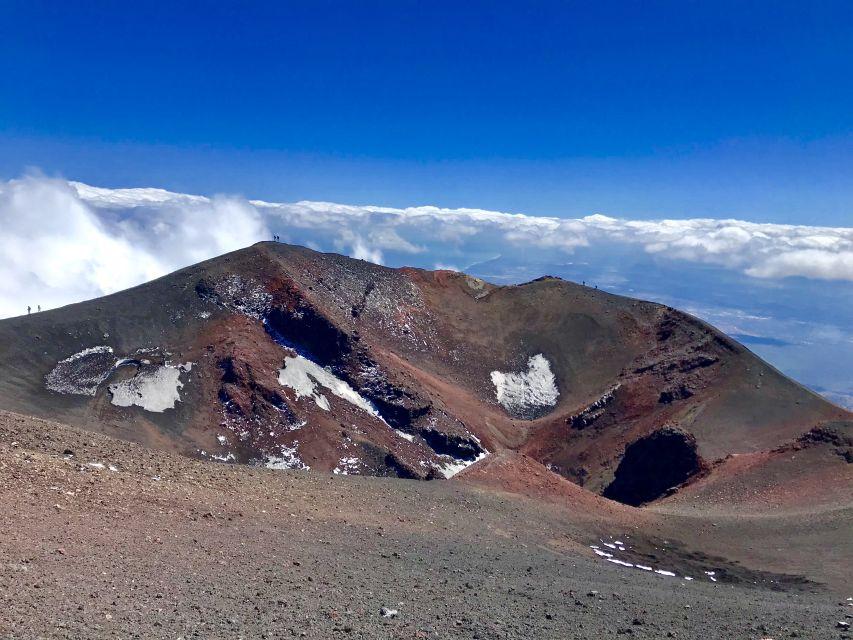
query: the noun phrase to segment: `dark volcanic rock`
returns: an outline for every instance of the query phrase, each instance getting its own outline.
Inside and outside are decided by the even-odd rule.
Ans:
[[[664,496],[672,489],[706,470],[707,466],[697,452],[696,440],[691,434],[674,427],[664,427],[632,443],[626,447],[624,456],[616,471],[614,480],[603,492],[604,497],[633,506],[639,506]]]
[[[578,413],[569,417],[566,422],[570,425],[572,429],[580,430],[584,429],[592,424],[604,414],[605,408],[613,402],[615,396],[615,392],[620,388],[618,384],[603,394],[601,397]]]
[[[275,341],[282,345],[293,349],[323,366],[340,366],[353,350],[352,339],[321,314],[306,304],[293,311],[275,307],[264,317],[265,327],[267,331]]]
[[[661,404],[670,404],[674,401],[688,399],[694,395],[693,391],[685,384],[681,384],[674,388],[665,390],[661,392],[658,402]]]
[[[853,447],[853,429],[851,429],[849,423],[842,423],[838,422],[819,426],[813,428],[799,438],[798,441],[804,445],[819,444],[823,443],[833,445],[839,447]]]
[[[484,451],[476,440],[470,437],[464,437],[454,434],[450,434],[431,428],[422,430],[420,434],[431,448],[440,455],[449,455],[455,458],[467,461],[473,461]]]
[[[798,445],[808,447],[823,444],[828,444],[835,447],[835,453],[848,463],[853,463],[853,427],[850,422],[835,422],[815,427],[800,437],[797,441]]]

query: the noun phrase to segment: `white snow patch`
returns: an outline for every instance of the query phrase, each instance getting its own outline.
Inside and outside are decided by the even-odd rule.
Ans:
[[[180,379],[180,374],[186,365],[174,366],[168,364],[157,367],[153,370],[143,370],[137,373],[133,378],[112,384],[108,388],[112,396],[111,403],[117,406],[128,407],[135,405],[152,412],[161,412],[173,408],[180,399],[179,390],[184,386]]]
[[[252,279],[244,280],[238,275],[234,274],[214,285],[214,294],[217,302],[229,310],[257,319],[262,319],[272,300],[272,296],[257,282]]]
[[[628,567],[633,567],[635,566],[631,563],[627,562],[614,558],[607,558],[607,561],[623,566]]]
[[[675,572],[662,569],[657,569],[651,566],[640,564],[633,564],[625,560],[618,558],[613,554],[603,550],[598,545],[594,544],[589,546],[596,555],[611,563],[648,572],[652,572],[663,576],[672,577],[677,577]],[[606,542],[601,539],[599,543],[612,550],[622,552],[626,551],[625,543],[620,540],[614,540],[611,536],[608,538],[614,542]],[[706,571],[704,572],[712,581],[716,582],[715,571]],[[695,579],[690,576],[683,576],[684,581],[692,581]]]
[[[406,433],[400,430],[395,429],[395,433],[400,437],[405,439],[410,442],[414,442],[414,435]]]
[[[279,446],[280,452],[280,456],[272,456],[267,459],[265,466],[272,469],[291,469],[308,470],[311,468],[303,462],[298,455],[297,448],[298,443],[296,440],[292,446],[282,445]]]
[[[227,439],[225,436],[220,434],[216,436],[217,440],[218,441],[220,445],[224,445],[227,443]]]
[[[99,385],[108,378],[115,367],[120,366],[121,361],[117,362],[111,356],[114,348],[104,345],[87,348],[64,359],[59,361],[56,365],[45,377],[45,385],[48,390],[59,393],[80,395],[95,396]]]
[[[330,411],[330,406],[327,397],[318,391],[319,387],[325,388],[336,396],[341,398],[372,415],[381,419],[379,413],[372,404],[348,384],[326,369],[300,355],[293,357],[289,356],[285,358],[284,367],[279,370],[279,383],[293,390],[297,399],[304,397],[311,397],[320,409]]]
[[[357,471],[361,461],[356,457],[350,457],[348,458],[341,458],[337,466],[333,471],[334,474],[345,475],[351,475]]]
[[[287,432],[295,431],[300,429],[307,425],[307,421],[303,420],[295,423],[279,425],[281,427]]]
[[[62,362],[70,362],[92,354],[105,353],[113,353],[113,348],[109,346],[103,345],[101,346],[96,346],[85,349],[61,361]]]
[[[90,462],[86,464],[88,465],[87,466],[98,469],[100,470],[105,469],[105,465],[103,463],[97,462]]]
[[[458,459],[448,455],[440,456],[444,461],[438,469],[438,471],[447,479],[451,478],[463,470],[485,458],[489,453],[488,451],[484,451],[473,460],[466,460]]]
[[[490,375],[496,390],[496,399],[511,415],[522,415],[532,410],[537,410],[556,405],[559,394],[556,383],[555,377],[551,370],[549,361],[540,353],[529,358],[527,371],[517,372],[508,372],[492,371]]]

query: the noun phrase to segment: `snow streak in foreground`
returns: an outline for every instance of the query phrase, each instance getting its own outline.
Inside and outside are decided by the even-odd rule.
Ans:
[[[554,375],[551,370],[549,361],[540,353],[529,358],[527,371],[515,372],[491,371],[491,378],[496,390],[496,399],[506,410],[510,414],[517,417],[534,417],[542,413],[543,409],[555,406],[559,395]]]
[[[590,545],[590,547],[597,556],[606,561],[624,567],[633,568],[667,577],[674,577],[678,578],[678,575],[673,571],[627,561],[616,557],[613,552],[620,552],[625,553],[631,547],[619,540],[614,540],[612,536],[610,538],[611,542],[600,540],[602,545],[613,551],[607,551],[603,549],[598,545]],[[717,582],[715,571],[704,571],[704,574],[713,582]],[[694,577],[683,575],[682,579],[689,582],[694,580]]]

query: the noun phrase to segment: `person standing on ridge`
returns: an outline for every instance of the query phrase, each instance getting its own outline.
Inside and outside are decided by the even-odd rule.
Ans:
[[[27,314],[30,315],[31,311],[31,306],[28,305],[27,310]]]

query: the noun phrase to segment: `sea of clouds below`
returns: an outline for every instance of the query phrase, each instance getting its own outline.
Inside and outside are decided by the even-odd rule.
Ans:
[[[547,273],[580,279],[590,276],[605,289],[662,300],[673,299],[713,322],[718,309],[732,307],[749,317],[745,298],[770,291],[767,306],[775,306],[773,295],[789,298],[787,327],[815,320],[798,292],[819,289],[828,300],[840,295],[840,305],[850,306],[853,277],[853,228],[762,224],[736,220],[696,219],[631,221],[597,214],[578,219],[530,216],[475,209],[448,209],[426,206],[401,209],[316,202],[272,203],[231,196],[195,196],[154,189],[106,189],[40,176],[28,176],[0,184],[0,318],[24,314],[28,305],[50,308],[107,294],[156,278],[174,270],[279,234],[284,241],[394,266],[464,269],[505,282],[517,282]],[[826,391],[840,397],[853,391],[837,384]],[[789,344],[808,343],[806,326]],[[836,324],[845,324],[853,310],[843,307]],[[842,345],[853,340],[842,330]],[[647,282],[649,272],[661,276]],[[760,310],[756,318],[772,316]],[[685,288],[684,278],[696,280]]]

